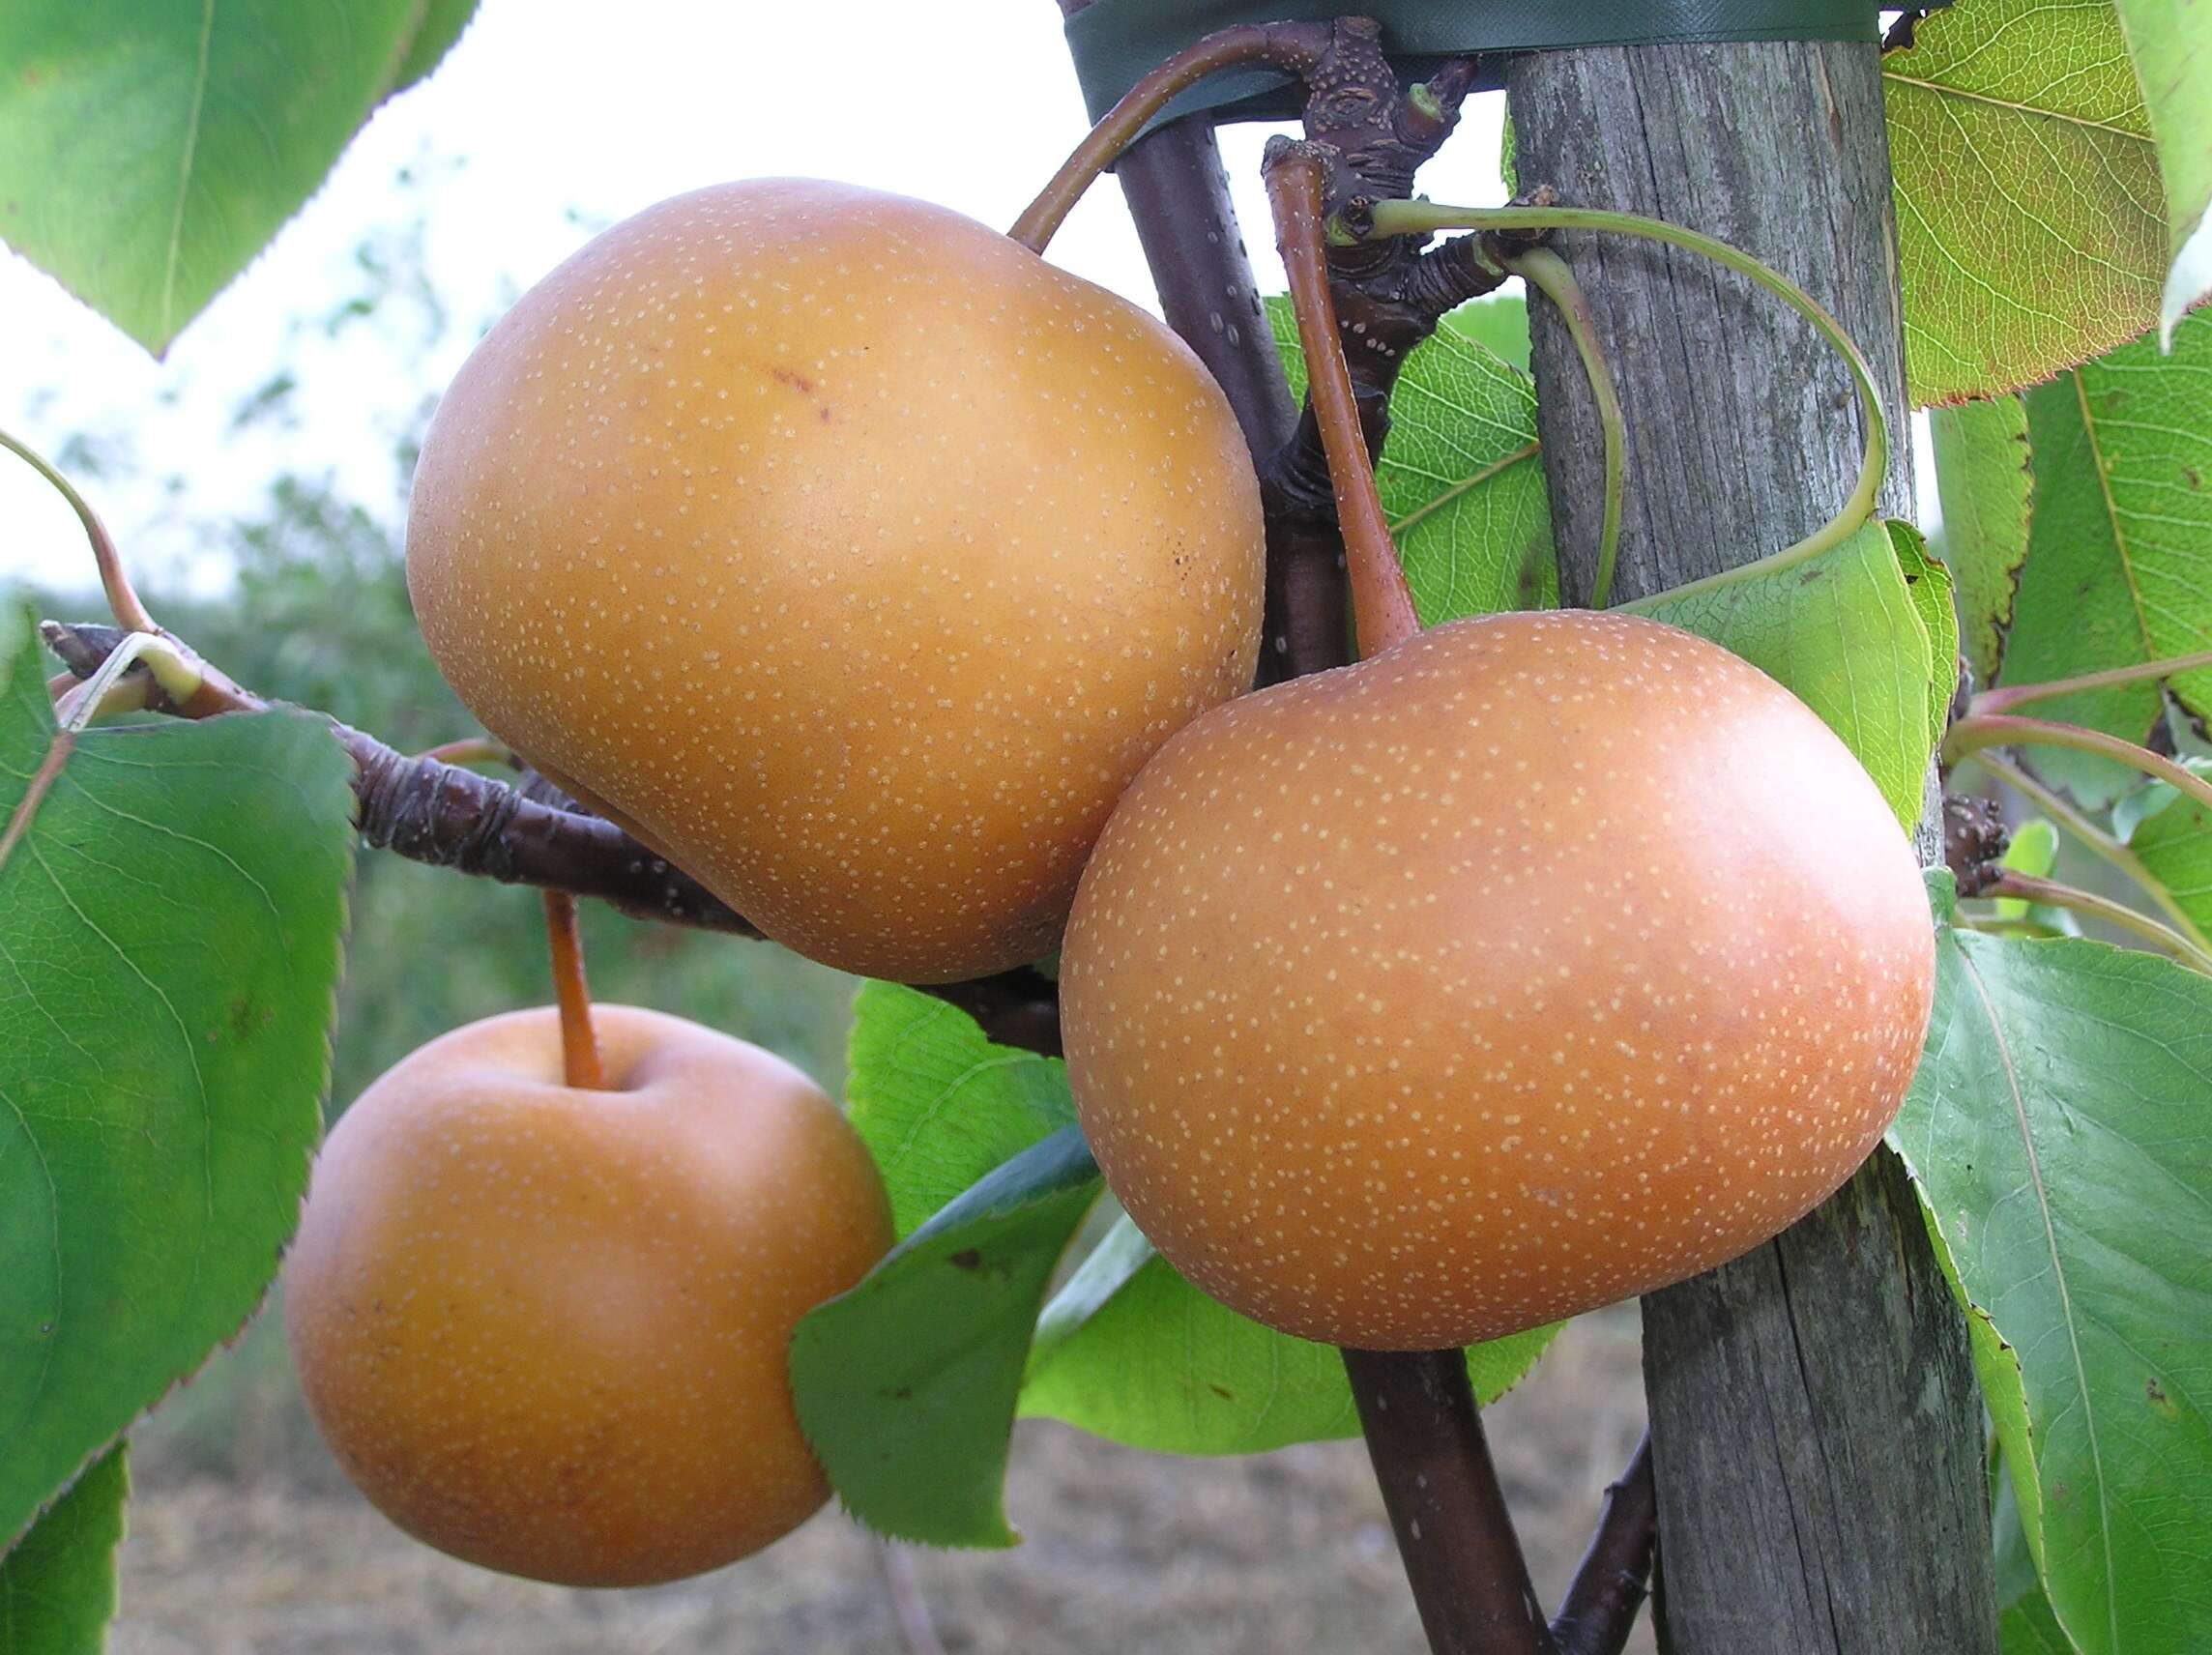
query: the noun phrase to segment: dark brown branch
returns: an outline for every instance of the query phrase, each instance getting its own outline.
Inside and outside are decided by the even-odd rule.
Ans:
[[[1647,1593],[1655,1544],[1656,1501],[1648,1433],[1644,1434],[1620,1479],[1609,1486],[1597,1527],[1550,1628],[1559,1655],[1619,1655]]]
[[[1433,1655],[1555,1655],[1551,1634],[1534,1594],[1491,1458],[1461,1351],[1383,1352],[1346,1349],[1343,1356],[1362,1429]]]
[[[365,842],[410,859],[493,880],[598,899],[636,918],[757,939],[759,930],[688,875],[600,818],[534,798],[525,790],[431,758],[403,755],[373,737],[333,720],[333,732],[354,761],[357,826]],[[1059,1056],[1056,987],[1037,972],[1023,968],[974,981],[917,986],[974,1014],[994,1041]],[[112,625],[44,623],[44,641],[76,679],[88,678],[127,634]],[[206,686],[182,708],[151,695],[148,706],[188,717],[266,710],[269,704],[210,669]]]

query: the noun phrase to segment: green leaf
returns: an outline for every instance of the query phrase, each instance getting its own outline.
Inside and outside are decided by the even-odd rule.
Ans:
[[[2057,1623],[2046,1597],[2013,1492],[2020,1479],[2009,1476],[1995,1480],[1993,1520],[2000,1623],[2000,1643],[2003,1655],[2078,1655],[2074,1645]]]
[[[1052,1418],[1137,1448],[1189,1455],[1243,1454],[1356,1434],[1359,1428],[1340,1354],[1334,1348],[1277,1334],[1225,1308],[1191,1287],[1153,1251],[1124,1215],[1067,1281],[1041,1318],[1019,1409],[1023,1416]],[[1480,1400],[1488,1403],[1519,1380],[1558,1330],[1555,1324],[1477,1347],[1468,1351],[1470,1376]]]
[[[71,744],[57,739],[36,648],[21,624],[0,616],[0,1539],[18,1533],[46,1499],[253,1311],[294,1227],[318,1123],[351,852],[351,764],[322,719],[293,711],[89,730]]]
[[[793,1336],[788,1364],[799,1419],[847,1511],[871,1529],[902,1539],[944,1546],[1004,1547],[1017,1540],[1004,1514],[1002,1492],[1017,1392],[1037,1311],[1062,1250],[1100,1189],[1098,1174],[1077,1128],[1064,1127],[997,1169],[906,1238],[856,1287],[802,1318]]]
[[[870,981],[857,997],[847,1089],[850,1119],[869,1148],[887,1183],[897,1235],[906,1235],[995,1168],[1075,1119],[1062,1062],[990,1042],[973,1019],[945,1002],[905,986]]]
[[[1930,729],[1931,644],[1886,525],[1876,519],[1836,548],[1806,564],[1720,584],[1684,596],[1659,598],[1636,605],[1638,612],[1698,633],[1744,657],[1790,688],[1830,726],[1864,765],[1904,825],[1917,823],[1933,739]]]
[[[2016,395],[1934,409],[1930,421],[1942,523],[1936,547],[1956,581],[1966,656],[1980,685],[1994,683],[2000,667],[2022,569],[2028,553],[2033,483],[2025,406]]]
[[[2059,829],[2048,819],[2033,818],[2013,830],[1999,864],[2004,869],[2038,879],[2050,878],[2056,861],[2060,841]],[[2034,903],[2015,898],[1995,898],[1992,903],[1992,915],[1996,921],[2029,927],[2046,936],[2081,936],[2081,924],[2072,911],[2044,903]]]
[[[1515,294],[1490,296],[1464,304],[1443,317],[1441,329],[1474,343],[1525,375],[1530,372],[1531,344],[1526,301]]]
[[[2123,796],[2113,809],[2113,829],[2201,935],[2212,935],[2212,813],[2162,782],[2154,782]],[[2212,775],[2212,761],[2188,760],[2189,768],[2200,775]]]
[[[2212,1281],[2204,1267],[2212,1206],[2212,982],[2163,958],[2074,939],[2022,943],[1943,927],[1938,936],[1938,992],[1922,1068],[1890,1137],[1917,1178],[1967,1295],[2018,1355],[2034,1455],[2046,1585],[2056,1616],[2086,1655],[2193,1649],[2212,1615],[2212,1573],[2203,1568],[2203,1538],[2212,1525]]]
[[[1928,644],[1924,677],[1927,684],[1930,750],[1939,743],[1948,722],[1959,681],[1960,637],[1952,575],[1946,565],[1930,555],[1925,537],[1912,525],[1894,519],[1887,522],[1892,550]]]
[[[262,248],[315,189],[404,66],[431,54],[436,30],[452,21],[447,6],[418,29],[423,0],[354,0],[339,13],[275,0],[147,4],[142,0],[9,0],[0,21],[0,229],[12,247],[157,355]]]
[[[1480,341],[1491,336],[1526,352],[1526,313],[1470,305],[1452,313],[1433,336],[1408,355],[1391,401],[1391,424],[1377,470],[1378,489],[1421,619],[1426,625],[1471,615],[1556,605],[1557,588],[1548,503],[1535,431],[1533,384],[1528,375]],[[1303,363],[1287,299],[1269,299],[1266,313],[1296,397],[1305,395]]]
[[[2181,250],[2202,222],[2212,196],[2212,22],[2199,0],[2117,0],[2117,15],[2144,97],[2166,189],[2169,266],[2160,317],[2168,329],[2202,292],[2176,268]]]
[[[2025,400],[2036,481],[2029,555],[2023,568],[1999,683],[2041,682],[2207,649],[2212,640],[2212,310],[2183,320],[2170,356],[2162,356],[2155,339],[2142,338],[2028,393]],[[2143,742],[2163,715],[2161,685],[2145,680],[2035,704],[2034,716],[2080,724]],[[2092,807],[2104,807],[2136,780],[2136,772],[2106,758],[2036,746],[2023,751],[2032,769]],[[2173,696],[2196,717],[2212,712],[2212,670],[2169,680]]]
[[[118,1604],[116,1553],[123,1536],[129,1482],[125,1451],[119,1444],[94,1463],[0,1561],[0,1655],[100,1655],[105,1647],[105,1631]]]
[[[2155,322],[2168,256],[2168,233],[2151,124],[2110,0],[1961,0],[1917,21],[1911,47],[1886,54],[1882,68],[1894,181],[1909,388],[1914,403],[1941,403],[2019,389],[2140,334]]]
[[[461,36],[476,13],[478,0],[426,0],[421,19],[414,31],[387,97],[393,97],[413,87],[435,70]]]

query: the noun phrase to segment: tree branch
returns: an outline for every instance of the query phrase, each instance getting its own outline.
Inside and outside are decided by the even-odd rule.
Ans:
[[[1620,1479],[1609,1486],[1601,1518],[1551,1627],[1559,1655],[1619,1655],[1647,1592],[1655,1547],[1656,1504],[1648,1432],[1641,1440]]]
[[[356,824],[366,843],[414,860],[471,875],[601,900],[631,917],[756,939],[760,931],[688,875],[599,817],[533,798],[524,790],[429,757],[405,756],[373,737],[332,719],[332,730],[355,763]],[[971,1013],[995,1041],[1060,1056],[1056,987],[1036,971],[1021,969],[965,982],[916,986]],[[48,646],[79,681],[89,677],[128,634],[111,625],[44,623],[41,632]],[[200,691],[180,705],[151,688],[148,707],[188,718],[266,710],[271,705],[209,668]]]

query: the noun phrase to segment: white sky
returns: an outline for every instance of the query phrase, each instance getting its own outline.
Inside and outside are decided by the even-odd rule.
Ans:
[[[601,225],[682,190],[731,178],[793,172],[836,178],[933,199],[997,225],[1008,224],[1081,135],[1086,121],[1052,0],[972,0],[954,9],[886,0],[836,8],[702,0],[636,0],[618,15],[586,0],[484,0],[474,24],[433,77],[378,112],[320,192],[159,363],[21,259],[0,251],[0,422],[50,456],[77,430],[121,439],[144,475],[85,484],[134,568],[219,586],[222,566],[197,551],[182,524],[250,510],[281,471],[335,475],[348,497],[389,518],[400,510],[390,452],[426,393],[445,384],[481,323]],[[428,359],[402,305],[371,328],[324,338],[318,320],[361,285],[350,256],[365,233],[401,231],[418,207],[427,207],[426,275],[465,326]],[[26,469],[0,453],[0,572],[62,578],[90,564],[74,518]],[[1095,188],[1052,246],[1054,260],[1150,306],[1153,292],[1116,186]],[[1503,199],[1497,167],[1500,98],[1477,100],[1446,152],[1422,176],[1433,197],[1482,205]],[[1223,145],[1264,289],[1281,290],[1257,163],[1268,128],[1227,129]],[[235,404],[281,369],[299,379],[297,428],[228,429]],[[183,501],[165,499],[160,481],[174,471],[189,478]],[[412,188],[394,181],[410,165],[423,177]]]

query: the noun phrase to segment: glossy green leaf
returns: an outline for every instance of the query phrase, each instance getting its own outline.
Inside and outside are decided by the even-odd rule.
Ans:
[[[1891,1136],[1918,1181],[1968,1296],[2018,1355],[2040,1495],[2044,1580],[2055,1615],[2085,1655],[2190,1651],[2212,1619],[2212,1573],[2202,1566],[2212,1517],[2212,1279],[2204,1269],[2212,1222],[2212,982],[2163,958],[2081,940],[2019,941],[1940,928],[1937,998],[1922,1067]]]
[[[102,1655],[118,1600],[116,1553],[123,1536],[129,1484],[125,1450],[119,1445],[97,1461],[0,1560],[0,1655]]]
[[[1096,1168],[1076,1128],[1066,1126],[997,1169],[906,1238],[857,1286],[802,1318],[792,1339],[789,1367],[799,1420],[847,1511],[873,1530],[902,1539],[944,1546],[1004,1547],[1018,1539],[1004,1518],[1002,1492],[1016,1399],[1037,1312],[1065,1244],[1101,1188]]]
[[[1532,380],[1483,342],[1491,337],[1526,351],[1526,313],[1469,305],[1451,314],[1436,334],[1408,356],[1391,401],[1391,424],[1377,470],[1377,484],[1420,617],[1426,625],[1478,614],[1556,605],[1557,589],[1546,486],[1538,454]],[[1287,299],[1268,300],[1267,315],[1296,397],[1305,394],[1303,363]]]
[[[252,259],[311,194],[416,50],[436,40],[419,0],[354,0],[339,12],[274,0],[146,4],[144,0],[8,0],[0,22],[0,229],[10,246],[157,354]],[[451,23],[451,6],[441,7],[436,24]]]
[[[1952,573],[1944,563],[1930,554],[1926,538],[1911,525],[1895,519],[1887,521],[1891,549],[1927,641],[1926,682],[1930,749],[1939,743],[1948,723],[1960,677],[1960,637]]]
[[[1503,294],[1478,299],[1460,305],[1443,318],[1442,329],[1478,345],[1523,374],[1530,373],[1531,346],[1527,302],[1517,295]]]
[[[425,0],[420,20],[413,33],[387,96],[397,96],[432,73],[458,40],[475,15],[479,0]]]
[[[90,730],[70,745],[57,740],[38,652],[20,619],[0,616],[0,1539],[12,1536],[138,1413],[241,1326],[260,1299],[297,1218],[323,1091],[352,838],[351,764],[322,719],[292,711]]]
[[[2166,189],[2170,259],[2174,259],[2204,219],[2207,205],[2212,203],[2212,18],[2201,0],[2115,0],[2120,25],[2141,86]],[[2162,320],[2168,328],[2202,290],[2173,270],[2165,286]]]
[[[970,1016],[941,1000],[900,985],[870,981],[856,1000],[847,1086],[849,1118],[870,1149],[889,1193],[896,1234],[905,1236],[999,1165],[1075,1119],[1062,1061],[992,1043]]]
[[[1930,421],[1942,523],[1936,546],[1955,580],[1966,656],[1979,685],[1994,683],[1999,671],[2023,565],[2028,554],[2033,484],[2025,407],[2020,397],[2008,395],[1935,409]]]
[[[1960,0],[1919,19],[1911,46],[1883,57],[1884,91],[1894,180],[1909,391],[1915,403],[1941,403],[2015,390],[2098,354],[2153,325],[2168,256],[2166,214],[2152,127],[2110,0]]]
[[[1931,645],[1886,525],[1877,520],[1811,563],[1739,579],[1683,596],[1656,598],[1634,606],[1639,612],[1704,636],[1749,660],[1790,688],[1830,726],[1867,769],[1903,824],[1917,823],[1930,755]]]
[[[2029,392],[2025,400],[2036,481],[2030,554],[2023,569],[2000,683],[2039,682],[2212,648],[2212,311],[2199,311],[2181,323],[2170,357],[2145,337]],[[2163,715],[2162,691],[2155,682],[2139,682],[2036,704],[2027,711],[2037,717],[2082,724],[2142,743]],[[2136,781],[2136,772],[2103,758],[2045,746],[2023,752],[2031,769],[2091,806],[2102,807]],[[2212,670],[2170,680],[2171,692],[2199,718],[2212,710]]]
[[[1022,1415],[1053,1418],[1137,1448],[1189,1455],[1225,1455],[1266,1451],[1293,1443],[1356,1435],[1359,1427],[1340,1355],[1336,1349],[1278,1334],[1236,1314],[1188,1285],[1122,1217],[1064,1285],[1043,1316],[1020,1403]],[[1555,1324],[1474,1348],[1468,1352],[1470,1377],[1479,1399],[1492,1401],[1523,1377],[1558,1329]]]

